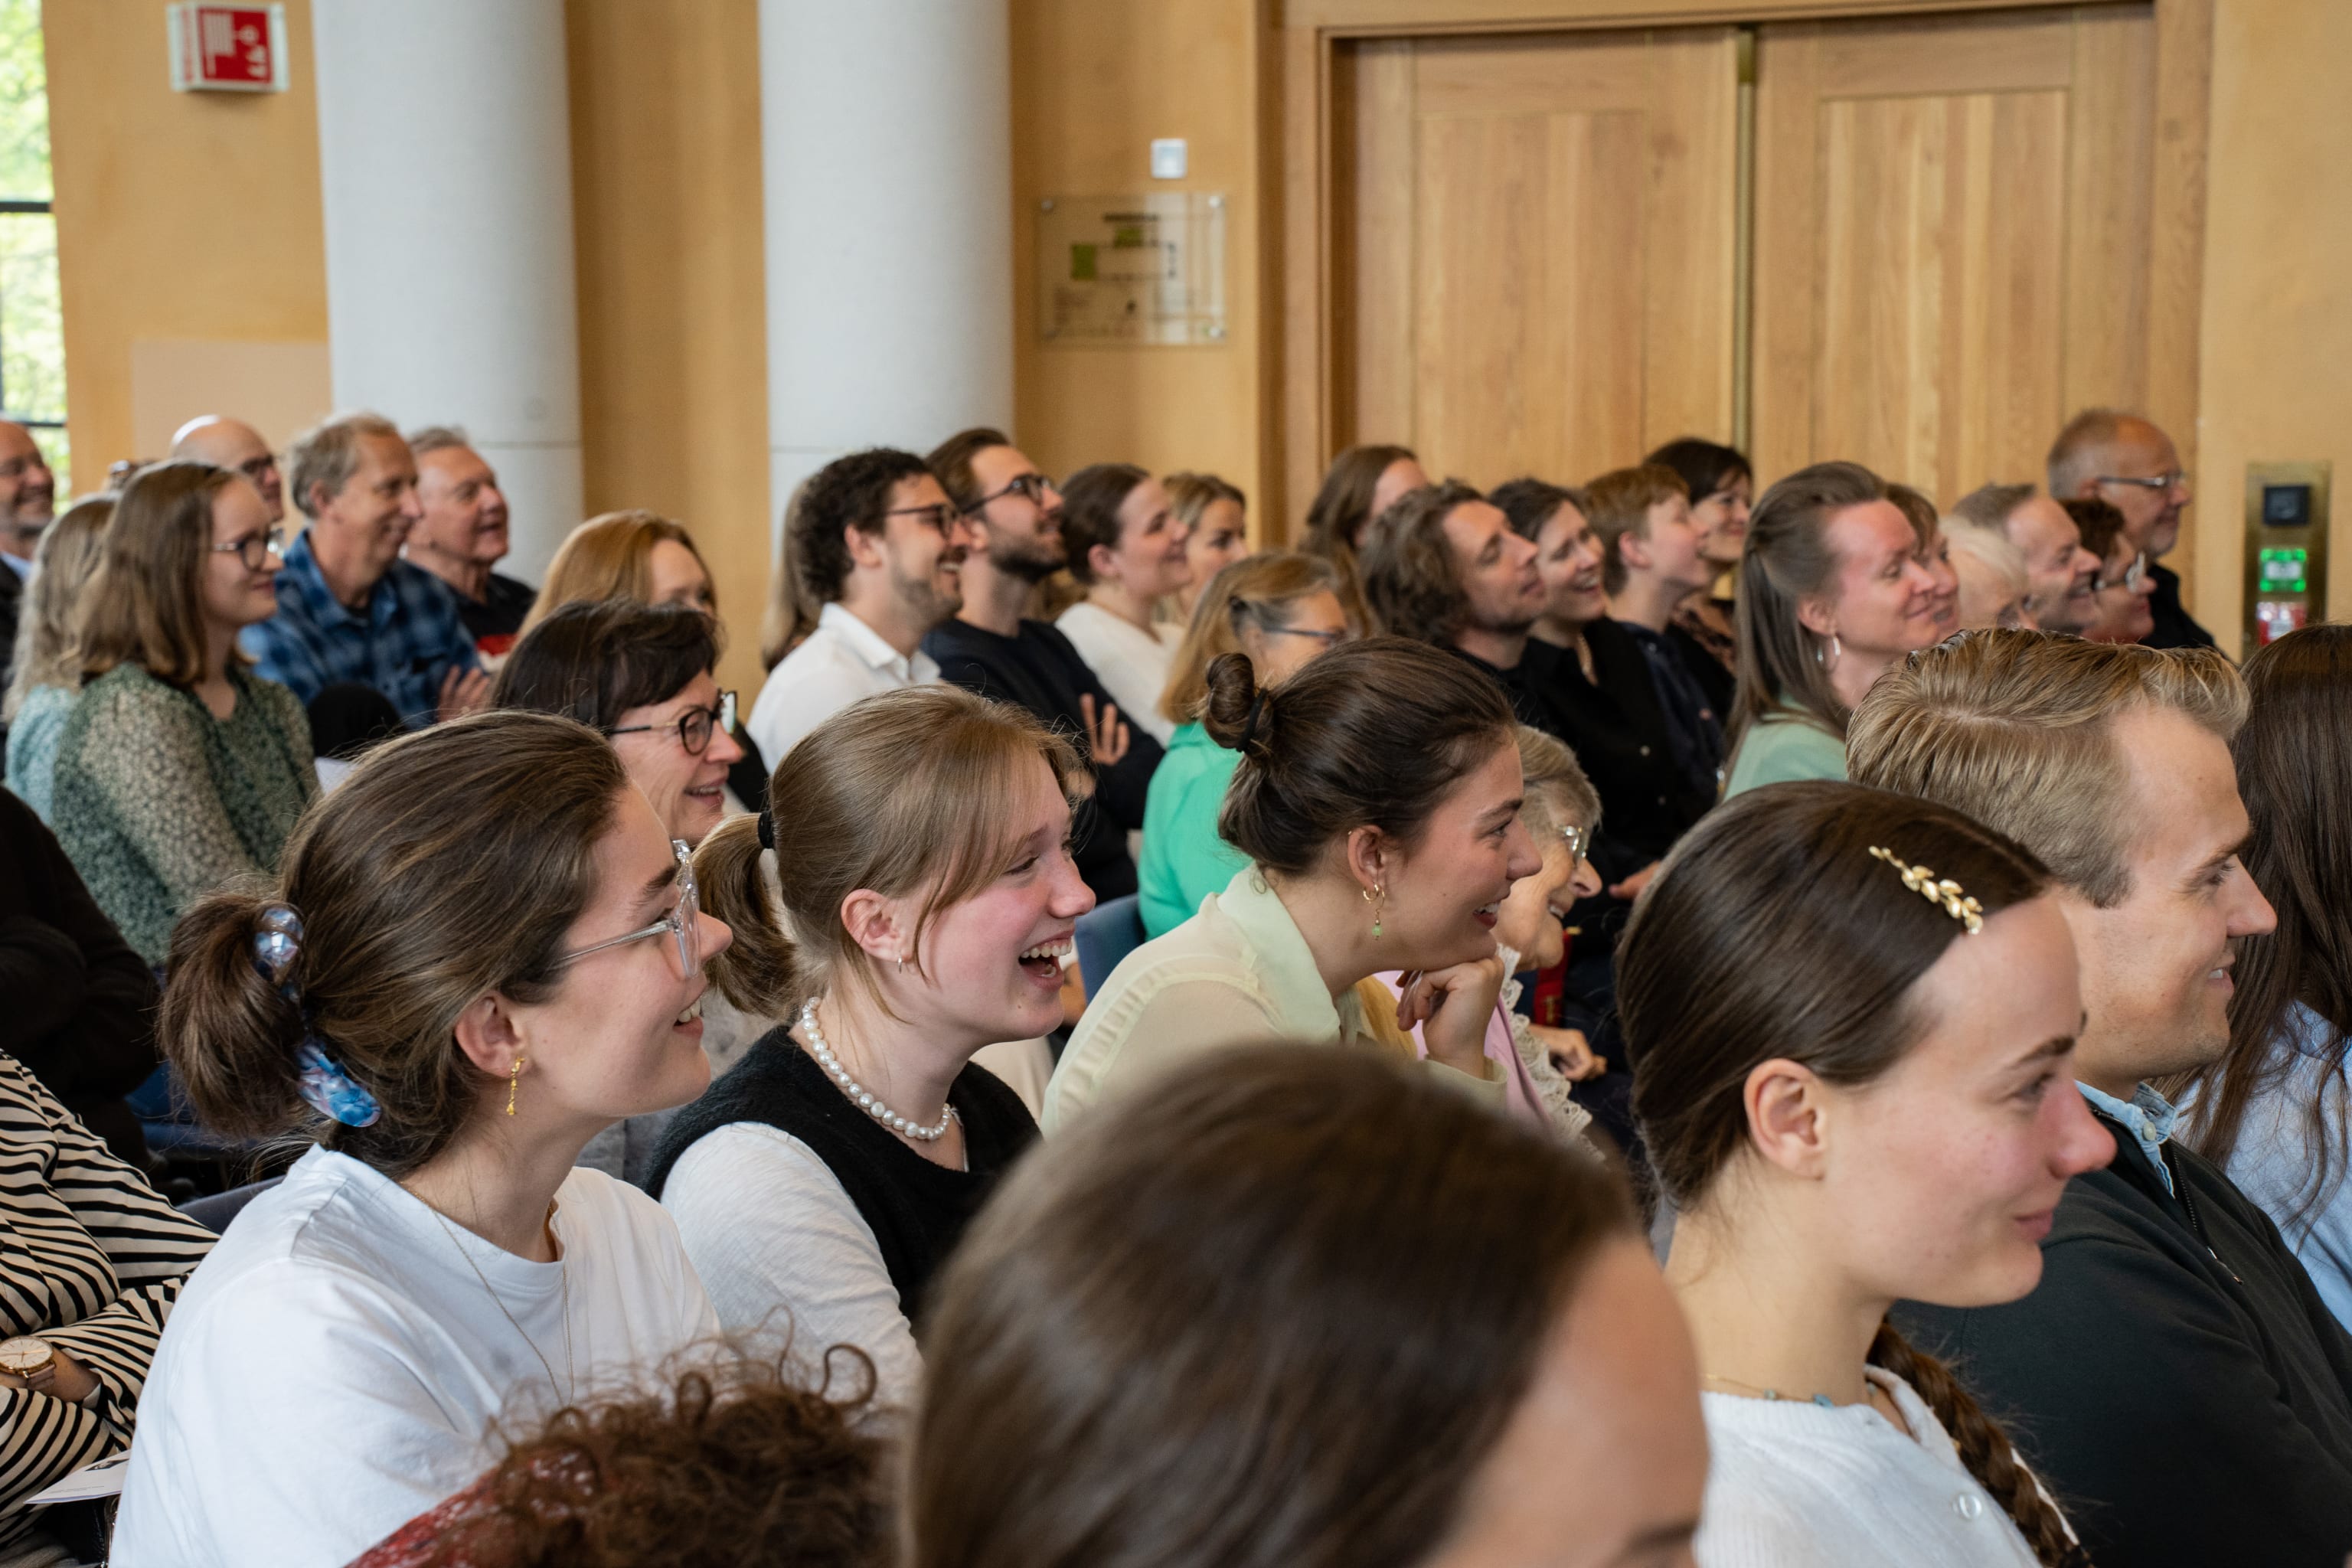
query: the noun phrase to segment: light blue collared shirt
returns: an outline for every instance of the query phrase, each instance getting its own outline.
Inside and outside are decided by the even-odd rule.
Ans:
[[[2146,1082],[2137,1085],[2130,1102],[2122,1101],[2078,1080],[2077,1087],[2093,1107],[2129,1130],[2151,1163],[2155,1166],[2169,1194],[2178,1196],[2172,1173],[2161,1153],[2161,1146],[2169,1139],[2180,1112]]]

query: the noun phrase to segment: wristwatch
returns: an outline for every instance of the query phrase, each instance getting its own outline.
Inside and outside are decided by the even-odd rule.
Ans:
[[[22,1378],[29,1389],[46,1392],[54,1384],[57,1361],[56,1352],[45,1340],[30,1336],[21,1336],[0,1341],[0,1371]]]

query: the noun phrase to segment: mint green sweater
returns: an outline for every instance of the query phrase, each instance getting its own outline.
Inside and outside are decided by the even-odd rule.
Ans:
[[[1141,918],[1148,936],[1157,938],[1196,914],[1205,895],[1223,891],[1247,858],[1218,837],[1217,821],[1224,795],[1241,758],[1238,752],[1219,746],[1196,721],[1179,726],[1149,784],[1139,875]]]

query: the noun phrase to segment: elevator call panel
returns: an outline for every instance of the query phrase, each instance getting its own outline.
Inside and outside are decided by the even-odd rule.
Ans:
[[[2299,627],[2326,620],[2326,605],[2331,464],[2326,462],[2249,464],[2245,495],[2245,568],[2243,595],[2245,650],[2248,654]]]

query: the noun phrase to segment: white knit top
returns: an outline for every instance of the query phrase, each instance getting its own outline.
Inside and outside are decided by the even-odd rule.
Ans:
[[[2035,1568],[2039,1560],[2004,1510],[1967,1470],[1947,1433],[1910,1384],[1874,1366],[1865,1374],[1891,1397],[1913,1431],[1908,1437],[1868,1405],[1824,1407],[1801,1400],[1773,1401],[1708,1392],[1702,1398],[1712,1458],[1696,1555],[1701,1568]]]

